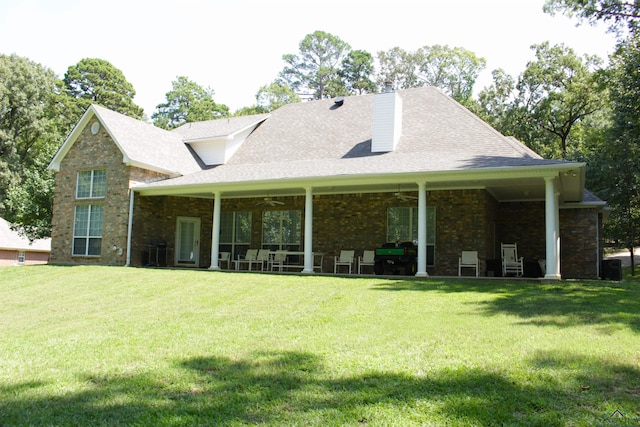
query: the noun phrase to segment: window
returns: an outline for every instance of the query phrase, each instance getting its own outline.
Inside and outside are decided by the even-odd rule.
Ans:
[[[99,205],[80,205],[75,207],[75,213],[73,239],[73,245],[72,254],[75,256],[101,256],[103,213],[103,206]]]
[[[393,207],[388,209],[387,218],[387,242],[417,241],[418,237],[418,207]],[[434,257],[435,245],[435,207],[427,206],[427,265],[432,267],[435,263]]]
[[[106,191],[106,170],[91,170],[89,171],[82,171],[78,172],[77,180],[76,195],[76,199],[95,198],[104,198]]]
[[[301,210],[292,210],[290,211],[284,210],[282,211],[263,211],[263,218],[262,248],[276,250],[280,249],[287,250],[299,250],[301,237]]]
[[[230,252],[232,259],[237,259],[237,255],[244,253],[250,247],[251,243],[252,216],[250,211],[241,211],[237,212],[222,212],[220,220],[220,252]]]
[[[19,251],[18,254],[18,263],[22,264],[23,263],[25,262],[26,256],[25,251]]]

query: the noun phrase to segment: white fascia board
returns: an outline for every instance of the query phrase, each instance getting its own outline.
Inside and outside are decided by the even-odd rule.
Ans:
[[[178,177],[183,175],[175,171],[161,168],[156,166],[133,160],[129,158],[123,153],[123,163],[127,166],[138,167],[138,168],[156,172],[168,175],[172,178]]]
[[[47,169],[59,172],[61,163],[66,155],[91,119],[95,116],[103,124],[92,105],[85,111],[85,112],[63,143],[54,156]]]

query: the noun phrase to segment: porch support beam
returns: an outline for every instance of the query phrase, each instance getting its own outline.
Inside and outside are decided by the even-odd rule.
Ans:
[[[545,214],[546,236],[546,270],[545,279],[550,280],[561,280],[560,267],[560,246],[559,223],[559,214],[558,197],[556,189],[556,176],[552,177],[545,177]]]
[[[129,204],[129,211],[127,233],[127,240],[126,257],[126,261],[125,266],[129,267],[131,263],[132,234],[133,222],[133,217],[135,194],[134,189],[130,187],[129,192],[130,199]]]
[[[212,233],[211,262],[209,270],[221,270],[219,263],[219,255],[220,233],[221,204],[221,192],[214,192],[214,205],[213,216]]]
[[[305,221],[304,248],[304,267],[301,273],[314,274],[313,264],[314,260],[313,253],[313,241],[312,237],[313,233],[313,199],[312,188],[309,186],[305,188],[305,215],[304,213]]]
[[[426,270],[427,260],[427,211],[426,188],[426,182],[418,182],[418,242],[417,255],[418,257],[416,277],[427,277],[428,275]]]

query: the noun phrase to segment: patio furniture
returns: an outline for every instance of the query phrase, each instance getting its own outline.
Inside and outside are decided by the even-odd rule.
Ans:
[[[524,274],[524,257],[518,257],[517,250],[517,243],[507,244],[501,243],[502,270],[502,274],[504,277],[508,273],[514,273],[518,278]]]
[[[265,267],[268,266],[269,260],[270,260],[271,252],[269,249],[260,249],[256,257],[256,264],[259,265],[261,270],[264,271]]]
[[[458,275],[461,276],[462,268],[475,268],[475,276],[477,277],[479,273],[479,269],[478,252],[476,251],[462,251],[459,260]]]
[[[239,271],[241,264],[247,264],[249,272],[251,270],[252,264],[256,264],[258,263],[257,259],[258,249],[248,249],[245,255],[239,254],[238,259],[233,261],[235,266],[235,269]]]
[[[334,274],[336,274],[339,266],[348,266],[348,272],[350,275],[352,271],[352,267],[354,260],[354,250],[341,250],[339,258],[338,256],[334,256]]]
[[[358,258],[358,274],[362,274],[362,270],[361,272],[363,266],[370,266],[373,268],[374,265],[375,251],[371,250],[364,250],[363,255]]]
[[[220,252],[219,255],[219,264],[220,268],[222,268],[222,264],[225,263],[226,263],[226,268],[229,269],[230,267],[230,256],[231,256],[230,252]]]
[[[287,258],[287,250],[276,250],[272,255],[269,261],[269,267],[270,271],[274,271],[274,267],[279,269],[281,273],[286,266]]]

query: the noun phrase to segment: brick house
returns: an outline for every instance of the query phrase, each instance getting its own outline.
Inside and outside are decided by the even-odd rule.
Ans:
[[[49,262],[51,246],[51,239],[47,238],[30,241],[29,239],[12,229],[12,224],[0,217],[0,266],[11,266],[30,265],[45,264]]]
[[[314,252],[324,253],[323,272],[333,271],[333,257],[343,249],[355,250],[357,255],[388,241],[413,240],[418,242],[417,276],[456,276],[460,253],[464,250],[478,250],[481,274],[499,274],[500,242],[517,243],[519,254],[531,265],[546,261],[545,279],[598,278],[602,254],[600,233],[605,202],[585,190],[585,163],[544,159],[513,138],[505,137],[438,89],[427,87],[285,105],[272,113],[186,124],[170,132],[95,105],[88,109],[49,165],[57,173],[53,215],[51,261],[55,263],[141,266],[149,264],[220,269],[219,253],[230,252],[234,260],[250,248],[286,249],[300,252],[301,272],[314,273]]]

